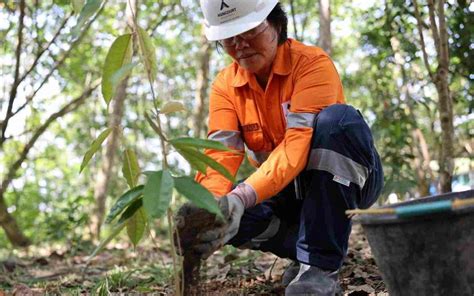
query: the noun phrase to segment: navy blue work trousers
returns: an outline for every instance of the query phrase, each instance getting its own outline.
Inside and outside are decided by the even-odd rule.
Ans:
[[[238,233],[227,243],[237,247],[271,252],[280,257],[288,258],[329,270],[335,270],[340,268],[346,255],[351,227],[351,222],[344,212],[348,209],[368,208],[377,200],[383,186],[383,172],[379,156],[374,146],[370,130],[359,111],[348,105],[336,104],[323,109],[315,118],[311,148],[307,168],[291,183],[275,196],[251,208],[245,210]]]

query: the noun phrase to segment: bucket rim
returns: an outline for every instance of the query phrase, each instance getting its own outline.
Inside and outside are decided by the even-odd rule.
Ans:
[[[474,206],[469,206],[452,211],[440,213],[429,213],[411,217],[402,218],[398,217],[394,214],[372,215],[362,214],[353,218],[354,223],[361,223],[364,227],[365,225],[388,224],[396,224],[430,219],[443,218],[450,216],[464,215],[468,213],[474,212]],[[465,191],[445,193],[437,195],[433,195],[389,205],[385,205],[379,208],[395,208],[401,206],[418,204],[427,202],[428,201],[436,201],[447,200],[456,198],[461,199],[474,198],[474,189]]]

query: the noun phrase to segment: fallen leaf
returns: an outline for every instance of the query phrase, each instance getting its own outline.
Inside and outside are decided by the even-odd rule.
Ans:
[[[354,292],[364,292],[368,294],[373,293],[375,293],[375,290],[370,286],[366,284],[365,285],[355,286],[348,285],[348,290],[350,290]]]
[[[39,294],[37,293],[36,293],[27,286],[28,285],[22,284],[18,284],[14,286],[12,293],[13,296],[35,296]]]
[[[231,266],[229,265],[225,265],[224,267],[220,269],[220,272],[216,278],[218,280],[224,280],[227,276],[227,275],[231,269]]]
[[[291,262],[290,260],[282,259],[277,259],[265,272],[265,278],[268,280],[277,280],[281,279],[282,276],[287,267]]]

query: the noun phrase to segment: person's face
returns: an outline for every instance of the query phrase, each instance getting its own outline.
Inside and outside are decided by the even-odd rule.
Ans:
[[[250,72],[255,74],[258,76],[265,76],[270,73],[271,67],[276,54],[278,42],[278,31],[265,20],[258,26],[248,31],[233,37],[219,41],[229,55],[236,60],[239,65]]]

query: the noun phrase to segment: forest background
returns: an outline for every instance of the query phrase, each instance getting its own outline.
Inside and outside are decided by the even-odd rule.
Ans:
[[[231,60],[203,37],[198,1],[65,1],[16,0],[0,2],[0,224],[0,259],[20,254],[25,246],[66,248],[75,251],[90,250],[100,236],[102,222],[107,210],[127,188],[122,171],[125,148],[133,149],[143,172],[162,166],[161,141],[142,115],[154,105],[146,70],[137,55],[133,56],[134,65],[119,84],[109,107],[104,100],[100,84],[107,53],[112,43],[118,36],[131,32],[131,14],[150,37],[157,57],[157,74],[152,85],[159,105],[176,100],[187,108],[165,118],[163,128],[168,135],[205,138],[209,85],[218,71]],[[362,111],[370,126],[385,170],[385,186],[380,203],[424,196],[441,192],[474,188],[474,160],[472,156],[474,125],[474,4],[467,0],[435,1],[431,0],[331,1],[283,0],[289,19],[289,36],[307,43],[320,46],[331,54],[343,82],[347,102]],[[79,174],[83,157],[93,141],[107,127],[115,128],[86,168]],[[169,152],[169,164],[175,172],[192,176],[194,172],[172,148]],[[164,222],[149,225],[155,241],[166,240],[166,227]],[[245,177],[253,170],[245,163],[239,172],[238,179]],[[118,242],[126,243],[126,237],[119,237]]]

